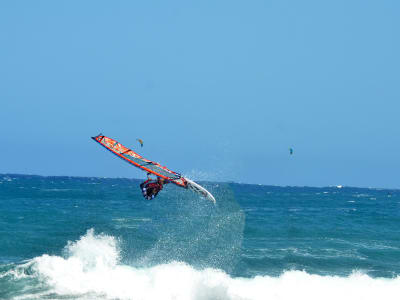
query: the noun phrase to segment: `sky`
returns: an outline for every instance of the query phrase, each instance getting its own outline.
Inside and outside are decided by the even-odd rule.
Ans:
[[[2,141],[0,149],[0,173],[143,178],[145,174],[113,156],[91,140],[91,136],[102,133],[137,151],[145,157],[197,180],[226,181],[272,185],[320,186],[341,185],[365,187],[400,188],[398,177],[400,165],[399,115],[400,111],[400,76],[399,1],[294,1],[175,1],[6,1],[0,1],[0,130]],[[136,138],[144,139],[144,147],[140,148]],[[291,146],[295,153],[289,155]]]

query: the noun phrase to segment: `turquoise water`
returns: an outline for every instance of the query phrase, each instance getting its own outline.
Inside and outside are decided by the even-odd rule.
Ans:
[[[348,187],[340,188],[279,187],[230,183],[202,183],[217,199],[217,206],[191,192],[168,184],[155,200],[149,202],[143,198],[139,189],[140,180],[95,178],[0,175],[0,299],[253,299],[398,299],[400,286],[400,191],[352,188]]]

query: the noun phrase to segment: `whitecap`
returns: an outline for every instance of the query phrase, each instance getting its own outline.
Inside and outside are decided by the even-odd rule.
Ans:
[[[400,288],[400,277],[390,279],[378,278],[372,278],[358,271],[346,277],[309,274],[303,271],[286,271],[277,277],[267,276],[256,276],[251,278],[233,277],[221,270],[211,268],[197,269],[183,262],[173,262],[152,266],[135,267],[121,263],[119,245],[119,241],[115,237],[103,234],[95,234],[93,230],[89,231],[77,241],[68,243],[65,249],[65,256],[42,255],[33,259],[23,266],[19,266],[19,272],[17,268],[2,276],[29,276],[38,278],[48,289],[47,293],[42,290],[30,298],[71,298],[96,299],[133,299],[152,300],[157,299],[170,300],[205,300],[210,299],[233,300],[298,299],[318,300],[323,299],[359,299],[370,300],[374,299],[397,300]],[[33,270],[28,274],[22,270],[29,266]],[[291,251],[299,251],[295,247]]]

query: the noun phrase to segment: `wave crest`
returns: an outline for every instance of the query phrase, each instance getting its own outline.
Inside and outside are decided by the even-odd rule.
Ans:
[[[28,263],[19,266],[30,270],[26,276],[36,278],[47,287],[47,292],[41,291],[40,298],[50,294],[52,298],[60,298],[64,299],[69,297],[91,299],[156,299],[195,300],[218,299],[224,300],[265,299],[374,299],[397,299],[400,291],[400,278],[389,279],[373,278],[358,272],[346,277],[313,275],[302,271],[287,271],[278,277],[262,276],[257,276],[253,278],[234,278],[221,270],[209,268],[203,269],[196,269],[186,263],[178,262],[172,262],[149,267],[137,268],[120,263],[119,241],[114,237],[102,234],[95,234],[92,228],[77,241],[68,243],[64,252],[64,257],[44,255],[33,259]],[[21,299],[33,297],[25,294]]]

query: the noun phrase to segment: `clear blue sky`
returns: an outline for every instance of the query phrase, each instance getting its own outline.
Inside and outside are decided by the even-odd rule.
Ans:
[[[141,178],[144,174],[114,157],[89,139],[100,132],[128,146],[137,147],[136,138],[141,137],[146,143],[139,153],[184,174],[189,174],[195,179],[283,185],[306,185],[310,186],[343,185],[399,188],[400,115],[400,1],[99,1],[0,1],[0,130],[2,139],[0,173],[85,176],[128,177]],[[289,156],[289,147],[294,147],[294,156]]]

